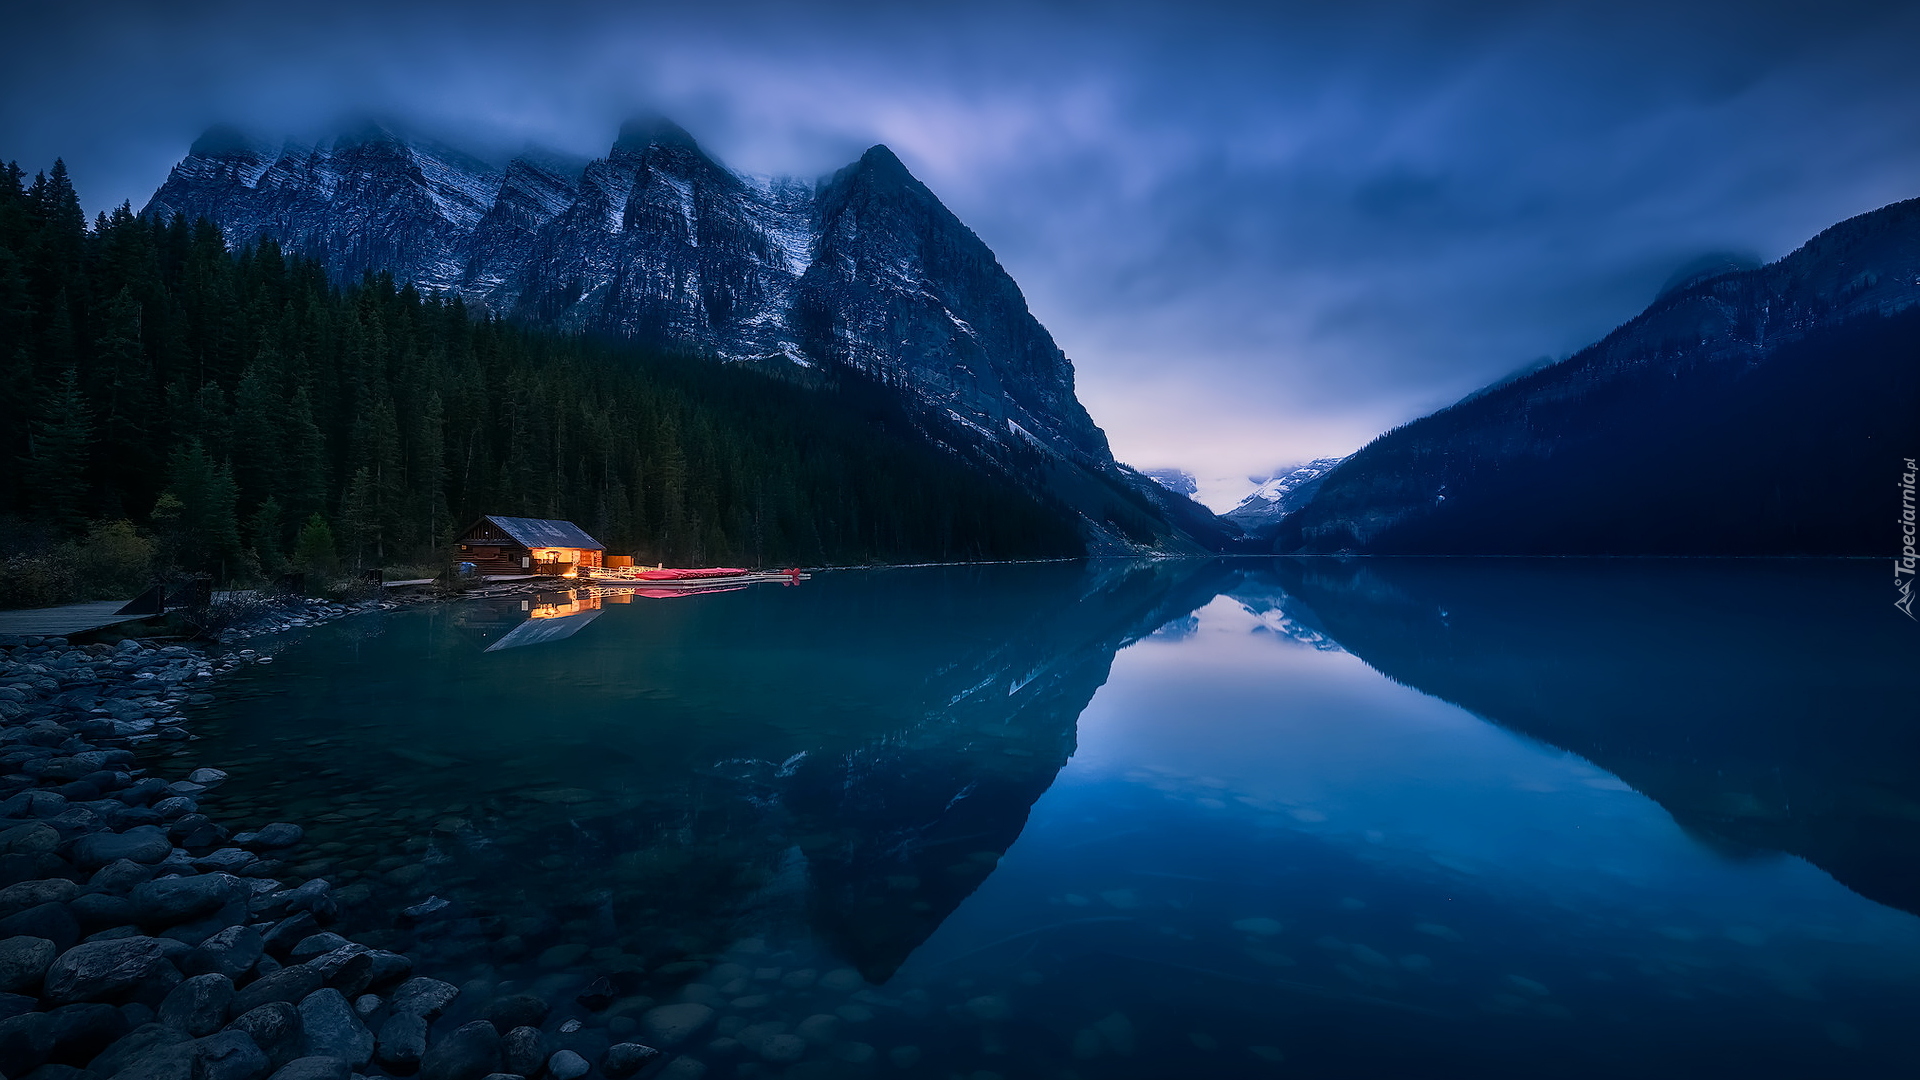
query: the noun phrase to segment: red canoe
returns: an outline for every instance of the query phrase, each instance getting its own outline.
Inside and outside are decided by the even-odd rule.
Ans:
[[[633,576],[640,580],[651,581],[668,581],[697,580],[709,578],[737,577],[756,573],[746,568],[718,568],[684,569],[662,568],[641,570]]]

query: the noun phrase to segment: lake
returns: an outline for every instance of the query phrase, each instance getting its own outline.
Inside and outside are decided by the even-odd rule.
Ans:
[[[665,598],[581,590],[354,616],[282,643],[197,712],[184,762],[232,772],[202,803],[230,825],[296,820],[310,830],[286,877],[323,876],[362,900],[346,922],[466,991],[442,1025],[482,1015],[492,997],[528,991],[565,1004],[548,1023],[557,1047],[667,1037],[709,1077],[830,1077],[1837,1076],[1911,1075],[1920,1060],[1920,707],[1920,629],[1893,609],[1884,562],[1241,560],[1116,561],[829,572],[800,584]],[[601,977],[615,1000],[595,1011],[572,998]]]

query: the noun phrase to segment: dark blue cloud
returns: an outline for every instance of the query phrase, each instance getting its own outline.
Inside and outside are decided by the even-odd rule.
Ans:
[[[645,106],[671,113],[728,163],[750,171],[819,174],[885,141],[994,247],[1079,367],[1082,395],[1125,459],[1221,477],[1353,448],[1370,436],[1544,355],[1566,354],[1636,312],[1679,266],[1712,251],[1779,256],[1824,225],[1920,191],[1920,77],[1910,59],[1920,13],[1899,5],[1374,3],[1283,5],[721,5],[333,4],[296,10],[262,5],[47,5],[19,13],[0,68],[0,154],[36,168],[64,154],[92,205],[143,200],[202,127],[221,119],[264,131],[315,132],[348,112],[396,115],[496,152],[537,141],[573,154],[602,153],[622,116]]]

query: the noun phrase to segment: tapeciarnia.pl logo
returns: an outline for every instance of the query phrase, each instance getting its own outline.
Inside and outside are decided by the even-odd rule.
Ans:
[[[1920,472],[1920,468],[1916,468],[1916,459],[1906,458],[1899,485],[1902,499],[1900,522],[1902,541],[1901,553],[1895,560],[1896,607],[1911,619],[1920,620],[1913,611],[1913,587],[1916,570],[1916,523],[1916,474]]]

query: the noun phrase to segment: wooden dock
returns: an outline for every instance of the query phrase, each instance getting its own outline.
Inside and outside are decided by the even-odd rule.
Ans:
[[[121,610],[129,605],[128,599],[90,602],[43,608],[0,611],[0,635],[43,636],[65,636],[101,629],[122,623],[154,618],[155,614],[124,614]]]

